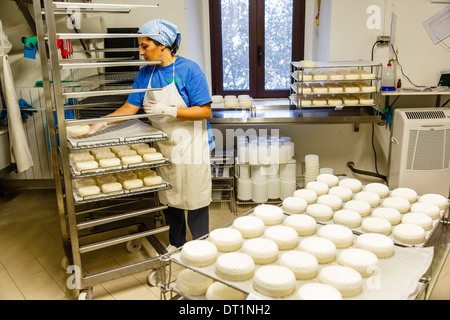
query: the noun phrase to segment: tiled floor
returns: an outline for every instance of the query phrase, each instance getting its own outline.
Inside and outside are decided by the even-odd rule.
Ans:
[[[21,190],[6,190],[0,201],[0,300],[58,300],[73,299],[72,291],[68,289],[66,283],[68,275],[62,267],[61,262],[64,255],[61,238],[59,219],[57,213],[55,191],[51,189],[43,189]],[[94,286],[93,291],[93,298],[97,300],[153,300],[160,299],[160,289],[149,285],[147,281],[149,270],[134,275],[110,281]],[[138,261],[141,255],[152,255],[152,248],[132,254],[127,251],[124,245],[119,245],[95,253],[95,259],[90,259],[83,267],[88,271],[93,273],[97,269],[102,269],[106,266],[111,267],[134,261]],[[439,276],[438,281],[430,299],[450,300],[450,259],[448,256],[446,262]],[[227,225],[235,216],[229,211],[227,206],[213,204],[211,210],[210,229]],[[175,275],[182,269],[174,264],[173,272]],[[240,212],[244,212],[247,208],[240,208]]]

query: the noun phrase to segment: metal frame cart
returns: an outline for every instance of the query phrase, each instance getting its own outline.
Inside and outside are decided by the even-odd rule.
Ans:
[[[89,124],[106,121],[103,117],[81,119],[75,115],[75,119],[66,118],[65,110],[70,109],[75,111],[109,107],[121,101],[109,102],[111,98],[126,94],[159,89],[111,89],[108,85],[114,84],[114,79],[101,73],[104,67],[140,66],[151,64],[145,61],[116,58],[99,58],[96,51],[96,57],[92,57],[91,50],[86,49],[83,41],[111,38],[138,38],[139,34],[93,33],[58,33],[56,25],[57,17],[67,17],[74,10],[83,14],[97,13],[106,14],[126,14],[137,8],[157,8],[157,5],[110,4],[83,2],[60,2],[49,0],[33,0],[36,23],[49,129],[49,136],[63,244],[66,255],[62,262],[64,268],[71,267],[75,281],[73,292],[78,299],[92,299],[93,286],[101,283],[140,272],[151,271],[148,280],[153,285],[160,281],[158,271],[162,263],[159,254],[168,253],[156,236],[168,231],[169,227],[162,224],[162,211],[166,207],[159,204],[156,192],[172,188],[166,181],[154,187],[123,191],[116,194],[101,194],[95,197],[77,197],[73,182],[85,178],[97,178],[103,175],[119,173],[170,165],[167,159],[157,162],[143,162],[137,166],[125,165],[93,171],[75,171],[71,163],[69,154],[104,147],[142,143],[151,144],[156,141],[167,140],[165,134],[151,134],[124,139],[120,136],[112,140],[91,141],[87,143],[73,143],[68,139],[67,126]],[[98,271],[89,274],[85,272],[84,263],[86,258],[85,254],[119,245],[125,244],[129,252],[135,252],[141,249],[144,240],[149,242],[158,254],[136,262],[111,269]],[[83,48],[81,54],[88,58],[60,60],[57,41],[64,40],[81,41]],[[73,77],[75,69],[95,69],[101,74],[88,81],[77,81]],[[142,124],[148,115],[138,114],[134,116],[113,117],[107,119],[124,122],[136,121]],[[107,103],[83,103],[82,97],[103,97]],[[73,81],[63,81],[61,73],[68,69]],[[97,85],[96,89],[80,90],[74,86],[92,86],[94,79]],[[66,105],[69,98],[77,103]],[[89,258],[96,258],[91,254]]]

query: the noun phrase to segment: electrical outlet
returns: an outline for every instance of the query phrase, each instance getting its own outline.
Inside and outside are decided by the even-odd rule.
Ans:
[[[390,41],[390,36],[386,35],[380,35],[382,36],[377,36],[377,41],[384,41],[382,42],[388,44]]]

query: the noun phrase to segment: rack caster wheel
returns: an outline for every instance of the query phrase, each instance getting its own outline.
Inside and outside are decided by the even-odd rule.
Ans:
[[[128,241],[126,245],[127,251],[130,253],[135,253],[139,251],[141,249],[142,245],[141,239],[137,239],[137,240]]]
[[[149,284],[150,285],[154,287],[155,287],[161,284],[161,279],[159,270],[153,270],[149,275],[147,279]]]

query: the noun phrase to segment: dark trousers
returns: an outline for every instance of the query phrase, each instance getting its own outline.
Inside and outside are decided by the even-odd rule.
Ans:
[[[180,247],[186,243],[186,229],[185,210],[171,207],[170,207],[162,212],[164,212],[167,225],[169,225],[169,238],[170,244],[176,247]],[[199,238],[209,233],[209,206],[208,206],[194,210],[188,210],[187,218],[187,222],[192,235],[193,239]]]

